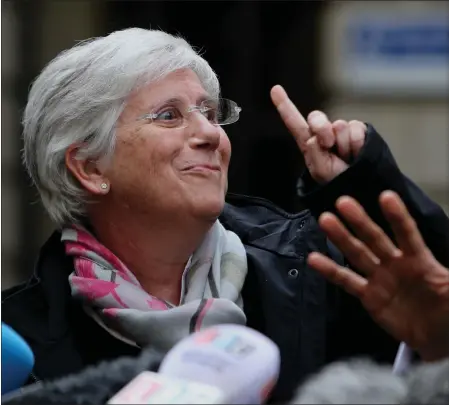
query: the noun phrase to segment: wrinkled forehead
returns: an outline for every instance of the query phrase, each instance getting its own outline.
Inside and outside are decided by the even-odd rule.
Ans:
[[[210,99],[211,97],[204,88],[198,76],[191,69],[181,69],[168,74],[162,78],[156,81],[146,85],[132,94],[128,101],[128,106],[134,106],[134,108],[142,108],[146,110],[154,108],[158,105],[165,102],[176,100],[187,105],[197,104],[206,99]]]

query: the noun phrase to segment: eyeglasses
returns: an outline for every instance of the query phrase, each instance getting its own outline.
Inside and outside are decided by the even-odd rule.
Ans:
[[[200,112],[210,123],[216,126],[222,126],[231,124],[236,122],[239,118],[240,113],[242,109],[232,100],[223,98],[216,100],[205,100],[198,106],[192,106],[183,111],[183,109],[176,102],[172,104],[168,104],[161,108],[157,112],[153,112],[139,117],[138,120],[146,120],[160,126],[172,128],[184,128],[188,126],[188,115],[193,112],[196,111]]]

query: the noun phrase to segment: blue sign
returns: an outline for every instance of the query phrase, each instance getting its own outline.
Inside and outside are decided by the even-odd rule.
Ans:
[[[410,61],[411,59],[428,63],[433,60],[440,63],[449,61],[449,20],[428,20],[399,22],[382,20],[378,21],[368,20],[348,26],[348,50],[353,56],[381,59],[392,62]]]

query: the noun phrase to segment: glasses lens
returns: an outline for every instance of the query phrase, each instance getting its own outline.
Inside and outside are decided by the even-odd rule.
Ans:
[[[217,124],[221,126],[230,124],[234,123],[238,120],[241,109],[234,101],[227,99],[221,98],[223,99],[219,99],[216,120]]]

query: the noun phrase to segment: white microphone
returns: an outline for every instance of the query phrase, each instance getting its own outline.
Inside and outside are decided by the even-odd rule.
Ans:
[[[266,400],[278,380],[280,365],[280,355],[278,347],[267,337],[249,328],[239,325],[225,324],[209,328],[194,334],[183,340],[173,347],[162,361],[159,371],[162,375],[198,382],[219,388],[226,398],[226,403],[235,404],[261,404]]]
[[[141,373],[108,401],[109,405],[118,404],[214,404],[222,404],[226,403],[225,396],[220,389],[209,385],[184,380],[146,371]]]
[[[266,400],[277,381],[280,365],[280,355],[278,347],[268,338],[256,331],[243,326],[226,324],[212,327],[193,334],[176,344],[165,356],[157,373],[146,371],[141,373],[109,400],[108,404],[180,404],[184,403],[199,404],[262,404]]]

